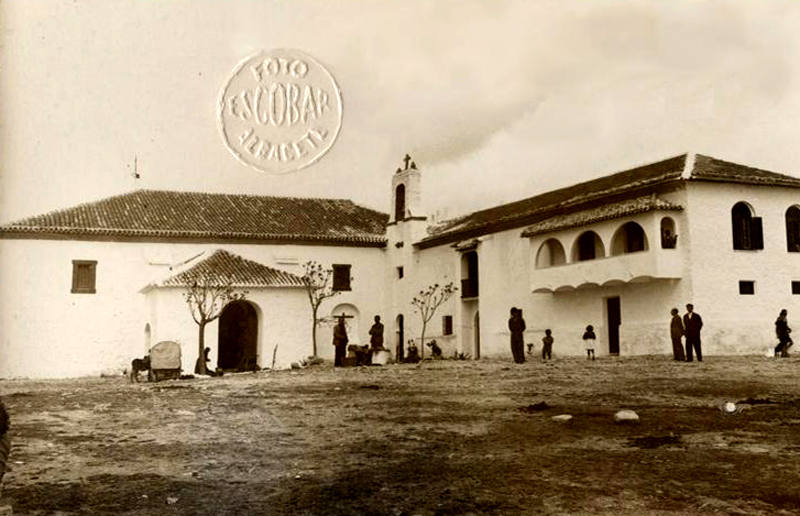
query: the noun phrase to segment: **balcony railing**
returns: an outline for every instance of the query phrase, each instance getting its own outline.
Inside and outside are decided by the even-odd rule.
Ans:
[[[478,297],[478,279],[476,278],[461,279],[461,298],[471,298]]]
[[[652,249],[647,251],[637,252],[543,268],[535,269],[532,274],[532,291],[537,292],[551,292],[578,288],[650,281],[654,279],[680,279],[682,274],[682,265],[680,249]]]

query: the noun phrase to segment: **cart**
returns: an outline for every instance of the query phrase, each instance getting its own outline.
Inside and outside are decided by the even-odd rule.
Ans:
[[[169,341],[162,341],[151,348],[150,353],[151,369],[154,381],[172,379],[179,379],[181,374],[181,351],[180,346],[177,342]]]

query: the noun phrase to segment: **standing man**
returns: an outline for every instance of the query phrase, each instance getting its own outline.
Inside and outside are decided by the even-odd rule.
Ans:
[[[370,336],[370,342],[372,349],[383,349],[384,337],[383,335],[384,331],[384,326],[380,321],[381,319],[379,315],[374,316],[374,323],[369,331]]]
[[[524,344],[524,339],[523,335],[526,328],[525,320],[521,316],[521,311],[515,307],[511,307],[511,317],[508,323],[509,329],[511,333],[511,347],[513,358],[516,363],[525,363]]]
[[[679,361],[685,361],[685,356],[682,341],[682,337],[685,332],[683,323],[679,314],[679,310],[676,308],[672,308],[671,313],[672,317],[670,327],[670,331],[673,348],[674,360]]]
[[[333,334],[333,344],[335,347],[335,357],[334,366],[339,367],[343,366],[343,360],[346,354],[346,347],[348,342],[348,338],[345,325],[345,319],[342,315],[338,320],[338,324],[334,327]]]
[[[693,362],[692,351],[693,347],[696,353],[698,362],[702,362],[701,343],[700,332],[703,325],[702,319],[699,314],[693,312],[693,304],[686,304],[687,313],[684,316],[683,320],[686,338],[685,344],[686,350],[686,362]]]
[[[780,357],[789,357],[788,350],[793,344],[793,342],[789,335],[792,329],[788,327],[787,317],[788,313],[786,309],[782,309],[777,320],[775,321],[776,331],[776,335],[780,343],[776,346],[775,351],[776,356],[780,353]]]

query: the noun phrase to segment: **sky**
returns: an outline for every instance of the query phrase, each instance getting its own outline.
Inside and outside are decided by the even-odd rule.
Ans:
[[[389,213],[392,175],[408,152],[423,174],[423,202],[429,214],[443,219],[688,152],[695,152],[800,177],[800,84],[800,2],[731,0],[598,1],[592,0],[290,0],[162,0],[0,0],[0,223],[142,188],[288,196],[345,198]],[[240,163],[225,147],[217,122],[218,95],[238,63],[255,53],[276,48],[297,48],[323,64],[340,86],[343,104],[342,128],[331,150],[310,167],[281,176],[261,173]],[[134,159],[140,179],[133,178]]]

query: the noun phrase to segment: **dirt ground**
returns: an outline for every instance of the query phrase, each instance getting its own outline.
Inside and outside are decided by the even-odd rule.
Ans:
[[[675,363],[667,356],[656,357],[534,360],[520,366],[506,361],[431,361],[416,365],[379,366],[334,370],[329,364],[296,371],[250,373],[217,378],[131,384],[124,377],[50,381],[1,381],[0,392],[12,416],[12,471],[6,475],[3,503],[13,505],[14,514],[238,515],[400,515],[562,514],[579,515],[798,514],[800,510],[800,359],[769,359],[765,357],[707,357],[704,363]],[[615,424],[613,414],[620,409],[632,409],[642,418],[638,424]],[[737,411],[728,415],[719,409],[724,401],[738,402]],[[550,419],[560,413],[574,416],[567,424]],[[535,410],[542,401],[550,408]]]

